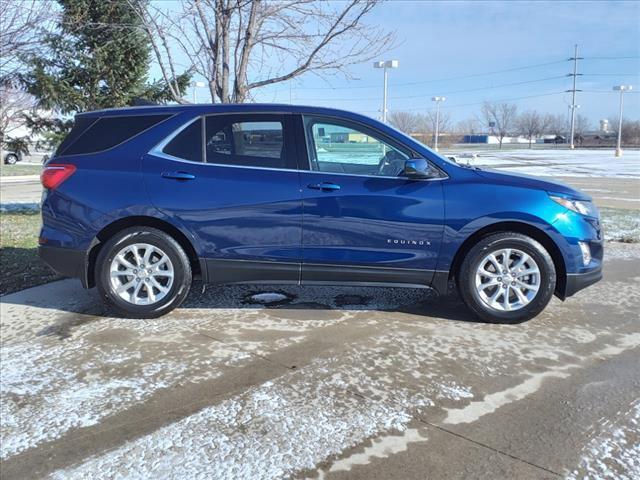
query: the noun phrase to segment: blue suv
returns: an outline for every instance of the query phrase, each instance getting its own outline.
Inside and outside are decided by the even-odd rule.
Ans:
[[[97,287],[102,298],[120,315],[137,318],[159,317],[182,304],[195,277],[206,283],[330,284],[432,288],[443,294],[454,280],[466,305],[482,320],[506,323],[521,322],[540,313],[554,294],[562,300],[601,278],[603,243],[598,211],[586,195],[560,183],[458,165],[391,127],[367,117],[335,109],[285,105],[229,105],[152,106],[96,111],[78,115],[72,131],[44,167],[40,256],[63,275],[79,277],[85,288]]]

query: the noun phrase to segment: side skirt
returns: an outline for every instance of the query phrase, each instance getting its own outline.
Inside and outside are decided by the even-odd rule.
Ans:
[[[201,259],[201,265],[206,264],[206,278],[208,283],[215,284],[244,283],[271,284],[375,286],[380,287],[434,288],[440,293],[446,293],[448,281],[448,272],[428,270],[385,267],[377,267],[346,265],[314,264],[303,264],[291,262],[272,262],[245,260],[209,259]]]

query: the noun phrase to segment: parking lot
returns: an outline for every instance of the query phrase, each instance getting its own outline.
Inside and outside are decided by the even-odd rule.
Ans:
[[[477,323],[454,296],[438,300],[424,290],[228,286],[204,291],[196,284],[186,306],[163,318],[145,321],[109,318],[92,291],[83,291],[77,281],[65,280],[2,297],[2,478],[362,478],[638,478],[640,451],[640,330],[638,326],[640,246],[608,243],[605,280],[563,303],[555,299],[541,316],[524,324],[505,326]]]

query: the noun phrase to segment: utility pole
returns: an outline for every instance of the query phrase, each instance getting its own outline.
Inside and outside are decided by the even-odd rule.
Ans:
[[[439,126],[439,117],[440,103],[444,101],[445,101],[446,98],[442,96],[434,96],[431,100],[436,102],[436,118],[434,145],[434,149],[437,153],[438,149]]]
[[[571,115],[570,124],[570,149],[574,149],[575,116],[576,104],[576,92],[581,91],[576,89],[576,83],[578,75],[583,75],[577,73],[578,61],[579,60],[583,59],[583,57],[578,57],[578,46],[577,43],[574,47],[574,57],[567,59],[574,62],[573,73],[566,76],[573,76],[573,88],[566,91],[572,93]]]

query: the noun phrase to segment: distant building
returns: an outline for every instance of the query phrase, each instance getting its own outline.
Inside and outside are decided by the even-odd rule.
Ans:
[[[462,143],[477,144],[499,144],[500,142],[498,137],[494,135],[486,134],[473,134],[471,135],[464,135]],[[530,141],[524,137],[518,136],[511,137],[504,137],[502,144],[521,144],[527,143]]]

